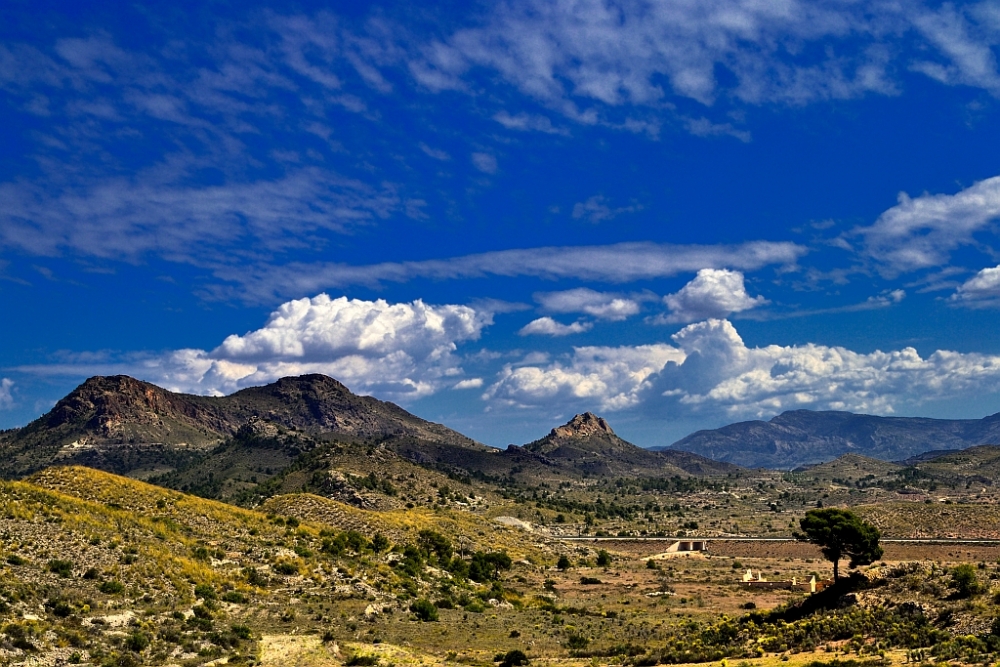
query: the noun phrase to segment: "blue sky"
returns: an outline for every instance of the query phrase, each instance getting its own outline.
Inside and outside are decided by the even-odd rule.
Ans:
[[[585,409],[603,414],[624,437],[644,446],[667,445],[691,431],[801,408],[944,417],[979,417],[1000,411],[1000,255],[997,234],[1000,215],[1000,3],[743,1],[442,3],[416,9],[409,3],[31,3],[9,0],[0,11],[0,307],[0,428],[25,425],[89,375],[127,373],[174,390],[217,395],[298,373],[321,372],[493,445],[526,442]]]

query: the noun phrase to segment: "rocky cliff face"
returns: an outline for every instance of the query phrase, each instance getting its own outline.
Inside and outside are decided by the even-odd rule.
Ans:
[[[615,436],[614,432],[608,424],[606,420],[589,412],[577,415],[566,424],[562,426],[555,428],[550,432],[550,437],[555,438],[584,438],[595,435],[600,434]]]

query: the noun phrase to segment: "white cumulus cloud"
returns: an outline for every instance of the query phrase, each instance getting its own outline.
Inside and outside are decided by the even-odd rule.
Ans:
[[[563,336],[586,332],[592,328],[592,323],[578,321],[568,325],[558,322],[552,318],[547,316],[533,320],[519,330],[519,336],[534,335]]]
[[[639,303],[635,300],[619,294],[613,293],[599,292],[588,288],[578,288],[556,292],[536,293],[533,297],[545,310],[556,313],[584,313],[603,320],[620,321],[638,313],[640,309]]]
[[[484,399],[511,406],[569,410],[585,405],[608,411],[634,409],[660,415],[667,413],[678,417],[711,414],[731,419],[762,417],[797,408],[842,410],[887,414],[904,407],[963,396],[974,396],[1000,390],[1000,356],[939,350],[923,357],[912,347],[884,352],[859,353],[842,347],[814,345],[747,347],[731,322],[714,319],[689,325],[672,337],[674,345],[663,344],[628,347],[577,347],[570,357],[536,364],[505,367],[484,394]]]
[[[956,289],[955,293],[949,297],[949,302],[955,304],[973,308],[993,308],[1000,307],[1000,266],[983,269]]]
[[[663,303],[672,311],[657,320],[668,323],[687,322],[710,318],[721,318],[733,313],[741,312],[768,303],[762,296],[752,297],[747,293],[744,282],[744,276],[741,272],[724,269],[703,269],[698,271],[696,277],[677,292],[663,297]]]
[[[1000,386],[1000,356],[938,350],[924,358],[912,347],[886,352],[859,353],[845,348],[813,344],[748,348],[730,323],[724,320],[711,320],[690,325],[672,337],[687,356],[683,363],[665,369],[656,382],[656,392],[692,409],[720,410],[731,416],[763,416],[794,408],[827,409],[889,414],[904,405],[917,405],[931,400],[996,391]]]
[[[339,379],[355,391],[397,400],[424,396],[456,383],[462,373],[454,353],[460,342],[478,339],[483,329],[492,323],[491,313],[460,305],[430,305],[418,300],[406,304],[320,296],[288,301],[275,310],[262,328],[240,335],[230,335],[215,350],[182,349],[139,364],[133,373],[169,389],[206,394],[228,393],[242,387],[264,384],[289,375],[323,373]]]
[[[620,410],[637,405],[650,377],[659,371],[670,361],[683,361],[683,353],[666,343],[631,347],[575,347],[571,359],[558,361],[544,366],[505,366],[498,379],[484,394],[484,399],[514,406],[557,406],[573,410],[584,404],[603,410]]]

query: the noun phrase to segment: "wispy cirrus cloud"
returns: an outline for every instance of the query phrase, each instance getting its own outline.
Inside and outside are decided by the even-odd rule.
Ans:
[[[748,142],[750,134],[724,118],[679,115],[675,109],[687,98],[710,108],[717,103],[801,105],[824,100],[900,94],[904,72],[918,72],[944,84],[971,86],[1000,97],[1000,79],[994,50],[1000,43],[995,7],[990,2],[938,5],[916,1],[857,3],[797,0],[775,3],[719,0],[658,3],[647,0],[622,5],[593,0],[578,2],[543,2],[501,3],[474,25],[457,28],[450,36],[419,46],[419,57],[408,54],[410,72],[429,90],[469,90],[481,69],[569,120],[584,125],[600,124],[657,137],[663,125],[675,124],[698,136],[729,135]],[[510,122],[515,129],[527,129],[528,122]],[[548,124],[540,123],[532,129],[550,132]]]
[[[14,381],[8,378],[2,378],[0,381],[0,410],[7,409],[13,406],[14,402],[13,393]]]
[[[281,267],[232,270],[227,268],[217,271],[217,277],[234,284],[248,298],[270,300],[275,295],[310,293],[330,288],[357,285],[373,286],[383,282],[404,282],[419,278],[442,279],[478,278],[488,276],[530,276],[553,279],[564,278],[619,283],[672,276],[687,272],[693,273],[705,267],[727,267],[745,271],[756,270],[771,265],[792,266],[808,252],[806,247],[790,242],[753,241],[735,245],[677,245],[642,242],[595,246],[559,246],[495,251],[445,259],[402,262],[389,262],[360,266],[340,264],[289,264]]]
[[[207,186],[186,185],[182,179],[165,179],[154,171],[129,179],[121,178],[54,193],[43,187],[8,183],[0,184],[0,198],[6,202],[0,214],[0,243],[9,248],[16,248],[30,254],[48,256],[65,253],[132,261],[150,253],[175,261],[191,261],[206,264],[226,263],[225,254],[247,258],[240,246],[271,253],[304,247],[302,239],[317,231],[338,232],[401,212],[406,204],[390,185],[373,188],[363,183],[315,169],[302,169],[277,179]]]
[[[641,306],[637,299],[616,293],[600,292],[587,288],[576,288],[569,290],[535,293],[534,298],[544,310],[555,313],[583,313],[599,319],[613,321],[621,321],[640,312]]]
[[[573,219],[582,219],[595,224],[610,220],[622,214],[641,211],[643,207],[636,203],[626,206],[613,208],[609,206],[607,198],[602,195],[595,195],[582,202],[577,202],[572,209],[571,215]]]

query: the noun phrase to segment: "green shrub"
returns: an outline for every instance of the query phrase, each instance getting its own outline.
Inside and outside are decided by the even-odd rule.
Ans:
[[[205,584],[199,584],[195,586],[194,593],[196,598],[200,598],[206,600],[213,600],[217,597],[214,589],[211,585]]]
[[[248,583],[253,586],[262,587],[266,586],[268,581],[266,576],[260,572],[257,568],[251,567],[247,567],[242,570],[242,573]]]
[[[248,626],[240,624],[236,624],[231,627],[231,629],[234,635],[243,640],[249,640],[253,638],[252,629]]]
[[[290,561],[283,561],[274,565],[274,568],[277,573],[284,575],[293,575],[298,574],[300,570],[298,564]]]
[[[951,572],[952,585],[956,588],[956,596],[962,598],[970,597],[977,594],[982,591],[982,586],[978,581],[975,568],[970,564],[962,564],[955,567]]]
[[[246,604],[249,600],[245,595],[238,591],[227,591],[221,596],[221,600],[231,603],[240,604]]]
[[[209,609],[204,605],[197,605],[192,608],[195,617],[202,619],[212,619],[213,615]]]
[[[47,570],[64,578],[70,577],[72,575],[73,563],[68,560],[63,560],[56,559],[48,561]]]
[[[524,652],[518,649],[513,649],[499,656],[500,667],[517,667],[529,664],[529,661]]]
[[[418,620],[425,622],[434,621],[438,621],[439,617],[437,608],[428,599],[422,598],[417,600],[410,605],[410,609],[415,615]]]
[[[9,554],[6,558],[7,563],[13,566],[19,566],[24,565],[28,562],[23,558],[16,554]]]
[[[125,648],[131,651],[141,652],[150,645],[150,640],[144,633],[136,631],[127,637],[124,643]]]
[[[99,587],[100,592],[111,595],[123,593],[125,587],[121,582],[116,580],[108,580],[101,583]]]
[[[379,532],[372,537],[371,544],[372,550],[376,553],[380,553],[388,550],[390,543],[387,537],[386,537]]]
[[[357,654],[353,654],[342,664],[352,666],[371,666],[378,665],[379,661],[378,657],[374,655]]]
[[[71,615],[73,610],[69,603],[64,600],[58,600],[52,606],[52,610],[54,615],[61,618],[65,618]]]

